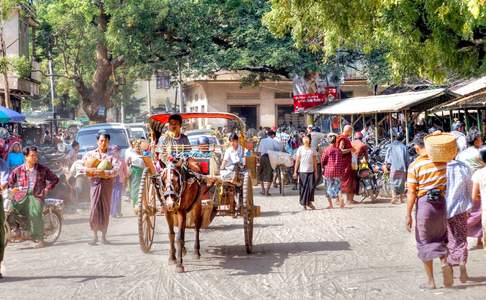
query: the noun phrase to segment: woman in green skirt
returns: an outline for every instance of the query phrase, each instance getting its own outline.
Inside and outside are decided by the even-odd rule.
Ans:
[[[127,156],[126,162],[129,168],[130,192],[130,197],[132,205],[135,209],[137,208],[139,189],[140,191],[140,184],[142,175],[145,165],[143,159],[143,155],[141,147],[141,140],[137,140],[133,142],[133,147],[131,152]]]

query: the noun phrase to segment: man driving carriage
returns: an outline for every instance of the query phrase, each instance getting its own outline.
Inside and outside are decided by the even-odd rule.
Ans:
[[[169,122],[168,130],[165,135],[163,135],[159,138],[158,145],[157,149],[159,153],[168,153],[166,152],[169,146],[171,149],[172,155],[176,153],[191,151],[191,145],[189,140],[187,136],[181,132],[182,124],[182,116],[178,114],[174,114],[169,117],[168,124]]]

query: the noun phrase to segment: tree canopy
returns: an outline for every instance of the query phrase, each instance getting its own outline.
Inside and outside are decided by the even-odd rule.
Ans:
[[[168,72],[176,79],[180,72],[186,75],[211,75],[220,70],[246,71],[245,83],[253,83],[270,78],[279,78],[316,71],[323,73],[342,73],[345,66],[352,66],[358,58],[370,62],[379,62],[382,56],[380,51],[359,52],[355,51],[342,52],[331,57],[327,64],[323,62],[321,53],[304,44],[296,46],[291,34],[282,33],[277,38],[262,22],[262,17],[272,9],[266,0],[134,0],[130,1],[110,0],[37,0],[36,4],[40,25],[37,35],[39,57],[53,58],[58,78],[65,93],[78,95],[80,104],[91,120],[104,120],[105,115],[100,115],[101,108],[111,108],[117,105],[112,96],[120,89],[131,90],[122,86],[133,84],[136,78],[145,78],[157,70]],[[372,68],[364,69],[377,78],[384,78],[380,72]]]
[[[385,50],[385,57],[390,67],[394,79],[399,80],[416,75],[441,82],[450,77],[468,77],[484,74],[486,70],[485,44],[486,30],[486,17],[485,2],[481,0],[448,0],[444,1],[412,0],[397,1],[387,0],[366,0],[356,1],[334,0],[311,1],[291,0],[271,0],[272,10],[264,17],[265,23],[271,31],[279,36],[284,36],[291,33],[297,45],[322,50],[327,58],[341,49],[350,49],[367,53],[377,50]]]

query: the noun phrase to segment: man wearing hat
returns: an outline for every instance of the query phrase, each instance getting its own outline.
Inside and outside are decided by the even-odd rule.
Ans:
[[[407,184],[408,188],[407,200],[406,229],[410,232],[412,228],[412,212],[415,205],[416,211],[415,235],[419,259],[423,262],[427,277],[427,282],[420,286],[424,289],[435,289],[436,287],[433,272],[433,259],[440,258],[443,276],[444,287],[451,287],[453,283],[453,277],[452,268],[447,261],[448,252],[447,245],[448,238],[445,195],[447,182],[447,163],[433,162],[429,157],[425,149],[425,144],[424,139],[426,134],[422,132],[416,135],[412,142],[419,156],[410,164],[407,177]]]

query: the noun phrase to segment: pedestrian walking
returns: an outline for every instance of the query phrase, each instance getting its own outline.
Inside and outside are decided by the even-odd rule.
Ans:
[[[477,131],[470,131],[466,137],[468,148],[457,155],[457,160],[464,162],[471,170],[473,176],[475,172],[485,166],[483,162],[480,157],[479,150],[483,144],[480,133]],[[473,248],[479,249],[483,249],[483,234],[481,216],[481,201],[475,201],[469,215],[468,222],[468,237],[477,238],[477,245]]]
[[[275,139],[275,132],[270,130],[267,137],[263,138],[260,142],[258,147],[258,151],[260,155],[260,164],[258,170],[259,179],[261,180],[261,187],[262,189],[261,194],[267,196],[271,196],[269,192],[270,187],[273,180],[273,171],[268,154],[269,151],[280,151],[280,145]]]
[[[448,263],[452,266],[460,266],[460,282],[465,283],[468,277],[466,267],[468,255],[467,232],[467,226],[468,214],[472,207],[472,201],[471,197],[472,193],[472,174],[468,166],[458,160],[453,160],[447,164],[447,179],[446,200],[447,210],[448,246],[449,253],[448,256]]]
[[[143,160],[143,155],[141,145],[141,141],[136,139],[133,143],[133,148],[128,155],[126,159],[126,163],[129,169],[130,191],[130,197],[133,208],[137,210],[138,196],[140,188],[140,184],[144,168],[145,168],[145,164]]]
[[[68,162],[68,166],[71,167],[74,162],[78,159],[78,155],[80,148],[80,146],[78,142],[77,141],[73,141],[71,148],[66,158]]]
[[[298,149],[296,153],[296,157],[295,168],[293,177],[296,179],[298,176],[299,184],[299,197],[300,203],[304,209],[310,208],[315,209],[314,204],[313,206],[315,187],[315,182],[317,178],[317,152],[311,148],[311,139],[310,134],[303,138],[303,145]]]
[[[386,171],[390,173],[389,177],[392,190],[392,196],[391,203],[394,204],[399,203],[403,203],[403,197],[405,190],[405,185],[407,177],[407,171],[409,163],[410,158],[406,147],[400,140],[402,136],[395,134],[394,139],[388,148],[386,153],[385,160]]]
[[[128,175],[128,170],[127,166],[125,162],[121,156],[121,148],[118,144],[113,147],[113,158],[115,163],[119,165],[119,171],[118,176],[115,177],[114,181],[114,185],[112,197],[111,210],[111,216],[118,218],[122,216],[121,209],[121,204],[122,196]]]
[[[451,134],[452,134],[456,137],[456,141],[458,146],[458,149],[459,153],[463,151],[467,148],[467,142],[466,137],[464,133],[464,125],[461,121],[458,121],[454,122],[451,129],[452,129]]]
[[[41,248],[45,246],[44,241],[43,213],[43,201],[48,194],[59,182],[59,178],[46,167],[38,163],[38,155],[36,147],[26,147],[23,152],[25,159],[25,163],[11,171],[8,181],[8,187],[12,189],[16,190],[14,197],[16,201],[12,201],[12,208],[16,211],[28,217],[29,230],[33,238],[37,243],[36,248]]]
[[[110,135],[104,131],[99,131],[96,137],[98,148],[92,151],[87,152],[83,159],[85,165],[90,160],[95,159],[99,161],[107,161],[111,164],[112,168],[111,170],[104,170],[90,167],[85,170],[90,176],[90,180],[91,184],[90,188],[91,208],[89,224],[91,229],[93,232],[93,240],[88,244],[93,246],[98,244],[98,231],[100,231],[102,235],[102,243],[105,244],[110,244],[109,243],[106,237],[109,221],[111,202],[114,184],[114,179],[118,174],[119,167],[113,157],[113,152],[109,149]]]
[[[342,196],[346,197],[346,203],[349,204],[355,203],[353,199],[356,187],[356,173],[352,166],[352,150],[353,150],[351,142],[349,138],[352,134],[352,128],[350,125],[346,125],[343,130],[343,133],[337,138],[337,142],[338,146],[342,153],[343,163],[343,175],[341,179],[341,192]]]
[[[452,267],[448,264],[447,259],[448,250],[447,247],[447,227],[445,193],[447,180],[446,172],[447,164],[434,162],[430,159],[425,150],[425,146],[424,141],[425,133],[418,133],[413,140],[412,143],[419,156],[410,165],[407,178],[408,190],[408,196],[406,223],[406,228],[410,232],[412,228],[412,213],[414,206],[416,206],[415,217],[415,234],[419,260],[423,262],[427,278],[427,282],[419,287],[426,289],[435,289],[436,287],[433,272],[433,259],[440,258],[443,276],[444,286],[449,288],[453,283]]]
[[[321,158],[321,164],[324,169],[323,175],[326,186],[326,195],[328,202],[328,209],[333,208],[333,201],[338,202],[341,209],[345,207],[344,199],[339,197],[341,182],[341,178],[343,174],[343,164],[344,164],[341,151],[338,147],[336,143],[337,135],[333,133],[329,133],[327,139],[328,139],[329,145],[324,151]]]
[[[480,205],[473,205],[473,207],[478,207],[476,206],[482,207],[482,231],[485,232],[486,228],[486,185],[486,167],[483,167],[475,172],[472,176],[473,185],[472,189],[472,193],[473,203],[475,204],[479,201]],[[483,147],[479,152],[480,157],[482,162],[486,163],[486,147]],[[486,239],[483,234],[482,245],[486,244]]]

